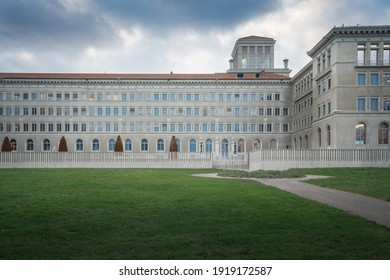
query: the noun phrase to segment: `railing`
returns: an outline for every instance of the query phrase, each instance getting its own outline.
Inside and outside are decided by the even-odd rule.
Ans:
[[[85,167],[94,168],[212,168],[212,158],[211,154],[184,153],[152,153],[100,152],[93,153],[83,152],[8,152],[2,152],[0,155],[0,168],[27,168],[32,167],[43,168],[58,167],[56,168],[68,167],[81,168]]]
[[[356,66],[390,66],[390,61],[388,60],[360,60],[356,61]]]
[[[85,167],[92,168],[205,168],[232,169],[242,169],[251,171],[260,169],[267,170],[283,170],[293,168],[338,167],[367,167],[371,166],[382,167],[390,167],[390,149],[314,149],[310,150],[290,149],[278,149],[276,150],[260,150],[248,153],[225,155],[210,153],[131,153],[121,152],[122,153],[111,152],[0,152],[0,168],[81,168]]]
[[[305,150],[292,149],[286,150],[280,150],[261,150],[249,153],[249,160],[248,169],[252,171],[260,169],[269,170],[284,170],[292,168],[306,168],[341,167],[390,167],[390,149],[327,149]]]

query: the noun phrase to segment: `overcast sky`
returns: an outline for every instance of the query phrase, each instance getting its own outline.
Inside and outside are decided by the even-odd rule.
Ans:
[[[276,40],[275,55],[275,67],[283,67],[282,60],[287,57],[290,61],[289,66],[294,74],[310,61],[306,54],[333,26],[350,25],[383,25],[390,24],[390,4],[388,0],[0,0],[0,72],[69,72],[122,73],[204,73],[225,72],[229,66],[228,62],[235,42],[238,38],[251,35],[271,37]]]

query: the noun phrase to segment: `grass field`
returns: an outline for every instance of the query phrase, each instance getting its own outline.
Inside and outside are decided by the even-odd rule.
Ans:
[[[302,170],[307,174],[312,174],[332,176],[332,178],[326,179],[311,180],[308,182],[325,187],[333,188],[349,192],[357,193],[385,200],[390,201],[390,168],[324,168],[322,169],[308,169]]]
[[[390,259],[390,230],[376,224],[343,212],[249,180],[230,180],[193,177],[193,173],[215,172],[215,170],[129,169],[0,169],[0,259]]]

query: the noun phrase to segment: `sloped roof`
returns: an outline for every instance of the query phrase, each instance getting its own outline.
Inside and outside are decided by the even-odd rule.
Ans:
[[[244,73],[241,78],[235,73],[225,73],[203,74],[140,74],[100,73],[0,73],[0,79],[64,79],[75,80],[79,79],[86,80],[238,80],[242,79],[257,80],[289,80],[289,77],[273,73],[266,73],[262,72],[257,78],[255,73]]]

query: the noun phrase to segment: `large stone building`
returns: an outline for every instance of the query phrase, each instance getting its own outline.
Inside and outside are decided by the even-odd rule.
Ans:
[[[113,151],[117,135],[121,136],[126,152],[159,152],[168,151],[171,137],[175,136],[181,152],[212,152],[225,155],[263,149],[310,148],[389,148],[390,96],[390,26],[357,26],[353,27],[335,27],[318,42],[307,54],[313,59],[293,77],[289,78],[288,60],[284,60],[284,69],[274,69],[274,39],[264,37],[250,36],[237,40],[233,50],[229,70],[225,73],[203,74],[108,74],[0,73],[0,145],[7,138],[15,151],[57,151],[61,137],[66,139],[68,151],[93,152]]]

